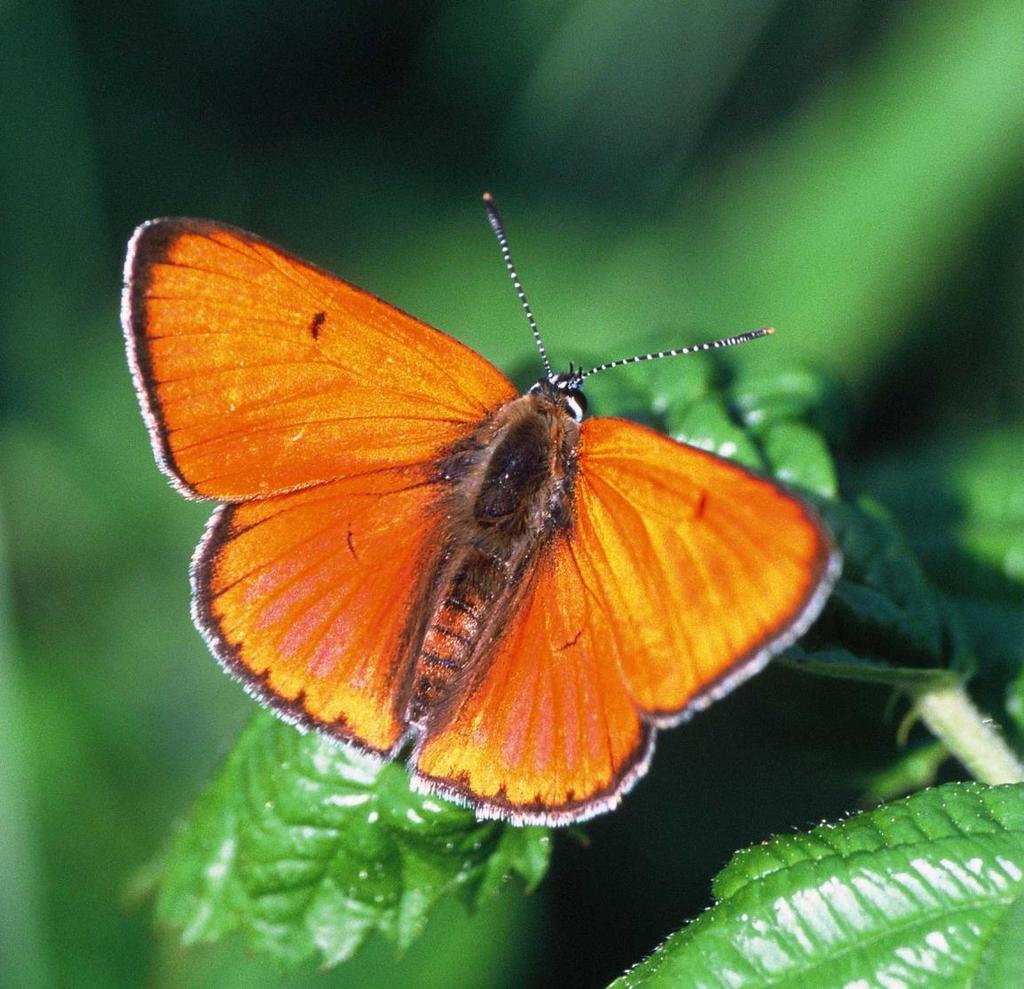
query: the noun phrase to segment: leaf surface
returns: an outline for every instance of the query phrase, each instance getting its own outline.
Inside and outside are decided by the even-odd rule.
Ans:
[[[615,983],[615,987],[699,987],[703,989],[820,989],[833,986],[976,987],[1007,989],[1024,984],[1024,803],[1024,784],[993,787],[953,783],[802,834],[781,836],[737,854],[713,882],[716,905],[670,938],[649,957]]]
[[[516,874],[532,889],[545,875],[551,838],[543,828],[515,828],[495,822],[479,823],[468,809],[410,791],[403,767],[380,763],[315,734],[303,734],[263,712],[252,721],[169,850],[157,908],[158,920],[181,928],[185,943],[212,941],[240,928],[252,945],[291,963],[316,955],[328,966],[348,958],[376,930],[404,949],[421,933],[431,909],[445,896],[456,895],[472,908],[495,894]]]

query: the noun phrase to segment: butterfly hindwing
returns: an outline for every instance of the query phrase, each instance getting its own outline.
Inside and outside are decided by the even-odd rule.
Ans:
[[[413,470],[389,470],[241,504],[222,506],[214,516],[197,551],[193,569],[195,620],[223,665],[245,683],[250,692],[291,720],[383,754],[394,748],[405,731],[396,698],[406,626],[420,572],[433,565],[430,536],[435,524],[435,491]]]
[[[132,365],[158,462],[185,494],[227,501],[266,496],[387,466],[427,462],[516,392],[505,377],[470,348],[370,295],[252,235],[208,220],[164,219],[143,224],[133,235],[126,263],[122,316]]]
[[[619,650],[626,637],[615,628],[617,617],[603,610],[582,584],[569,534],[556,537],[538,561],[532,583],[482,672],[465,690],[458,705],[437,724],[430,724],[414,758],[416,782],[476,806],[478,815],[510,819],[519,823],[557,824],[586,818],[614,806],[630,784],[645,771],[651,752],[654,730],[643,721],[619,674]]]

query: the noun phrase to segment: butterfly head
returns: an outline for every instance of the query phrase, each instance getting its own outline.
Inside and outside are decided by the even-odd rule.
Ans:
[[[562,406],[575,422],[581,422],[587,410],[587,403],[583,390],[583,374],[570,368],[569,373],[551,373],[542,378],[530,388],[530,393],[542,395]]]

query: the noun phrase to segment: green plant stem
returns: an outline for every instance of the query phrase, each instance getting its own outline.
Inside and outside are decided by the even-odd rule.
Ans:
[[[912,691],[916,712],[928,728],[967,769],[976,780],[990,784],[1013,783],[1024,782],[1024,765],[1007,744],[998,729],[971,701],[962,683],[918,688]]]

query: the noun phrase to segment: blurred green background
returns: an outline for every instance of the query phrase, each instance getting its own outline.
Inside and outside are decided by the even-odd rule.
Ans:
[[[256,231],[455,334],[510,371],[536,368],[531,345],[478,199],[489,188],[501,204],[516,258],[555,363],[671,346],[771,323],[780,331],[756,359],[823,366],[845,386],[850,413],[839,451],[849,489],[871,491],[894,509],[926,556],[950,526],[971,529],[956,488],[972,458],[1024,463],[1024,8],[1018,0],[633,2],[409,3],[230,0],[216,4],[7,1],[0,8],[0,978],[2,986],[390,986],[602,985],[708,903],[710,877],[737,847],[850,810],[897,753],[885,692],[771,670],[689,725],[663,735],[651,774],[616,812],[586,826],[589,844],[561,835],[548,880],[529,898],[512,889],[472,919],[450,905],[404,960],[379,942],[333,973],[278,973],[236,941],[184,952],[129,893],[131,877],[155,855],[250,715],[253,703],[217,667],[188,620],[187,564],[209,508],[180,500],[155,469],[124,360],[117,310],[123,247],[135,223],[167,213],[212,217]],[[998,607],[1016,608],[1005,582],[1024,575],[1024,544],[995,567]]]

